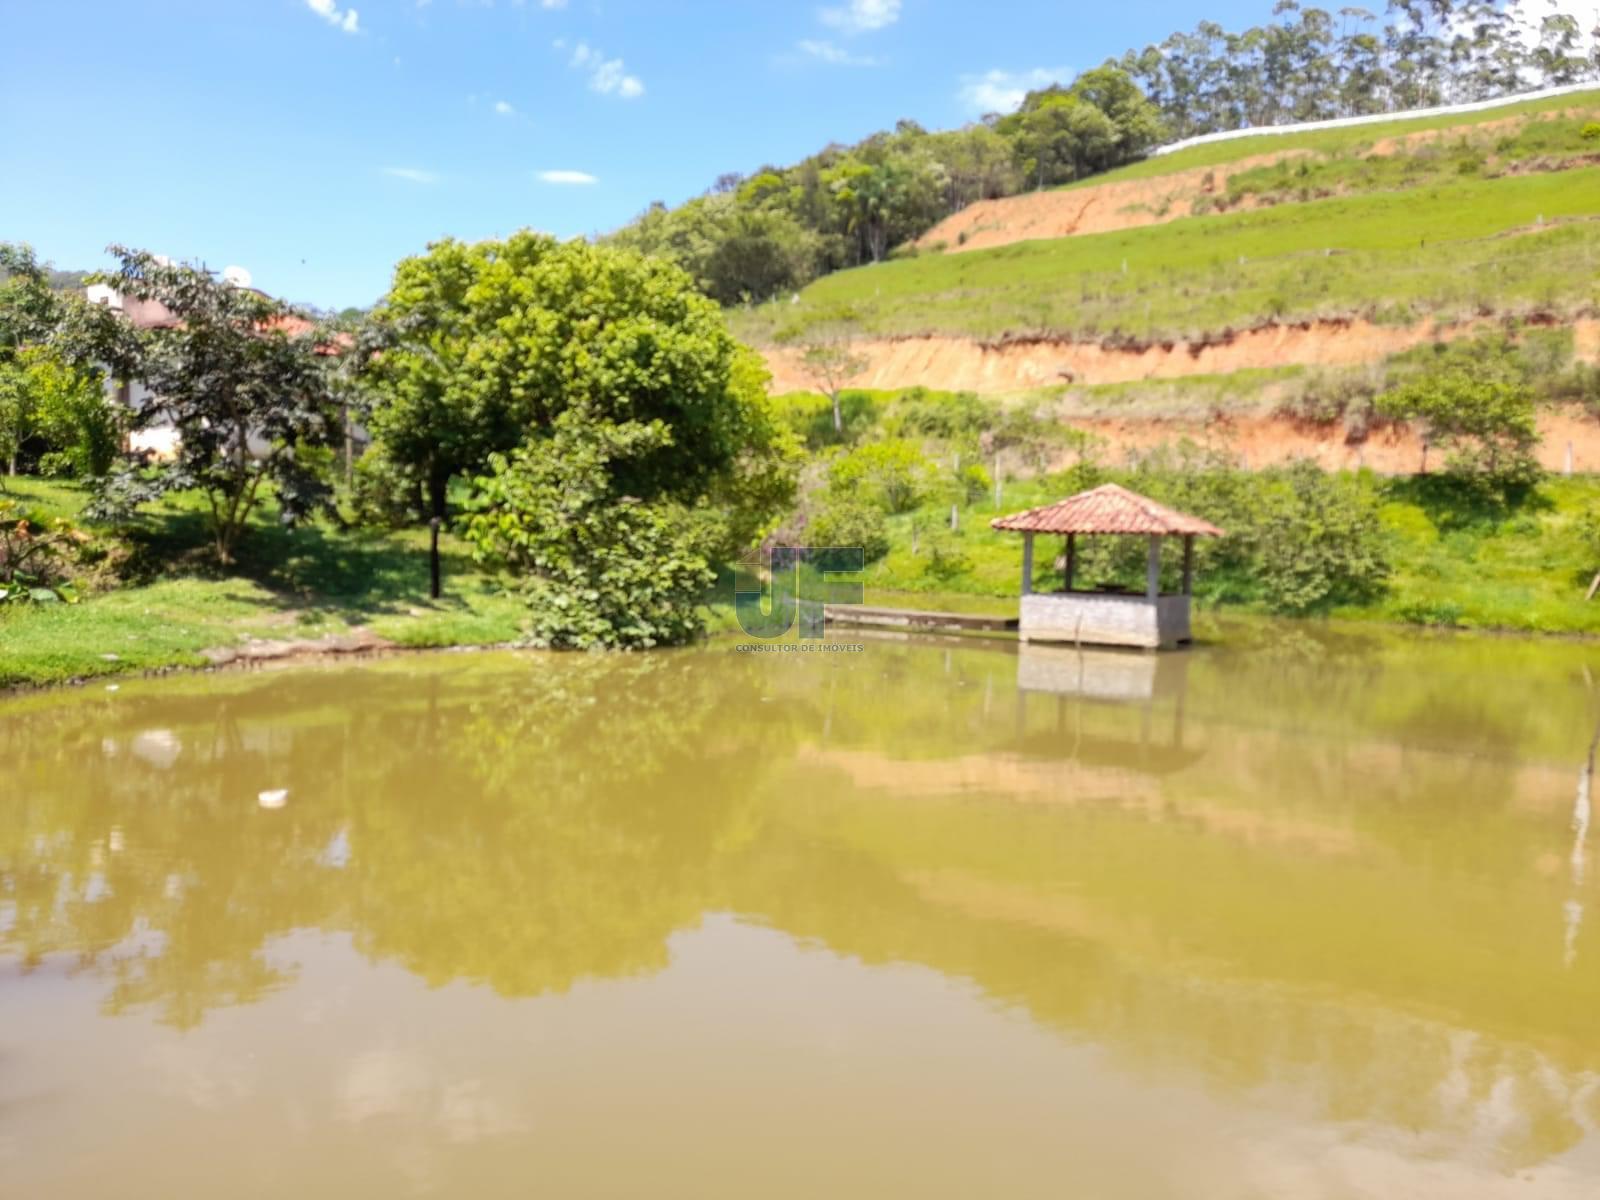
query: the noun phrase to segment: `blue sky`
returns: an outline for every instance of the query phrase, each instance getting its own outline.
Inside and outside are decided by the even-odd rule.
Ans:
[[[852,141],[907,116],[933,129],[958,125],[1032,84],[1085,67],[1207,17],[1231,26],[1264,20],[1270,0],[1083,5],[1037,0],[820,0],[427,0],[3,0],[8,51],[0,79],[0,136],[8,178],[0,190],[0,239],[28,241],[60,268],[103,266],[105,244],[117,241],[212,265],[244,264],[270,293],[327,307],[372,303],[385,289],[394,262],[446,234],[473,240],[528,226],[567,236],[611,230],[657,198],[673,204],[705,189],[719,173],[793,161],[832,140]]]

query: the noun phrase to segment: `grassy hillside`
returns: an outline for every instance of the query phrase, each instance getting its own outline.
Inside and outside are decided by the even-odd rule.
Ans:
[[[771,305],[734,317],[735,332],[759,342],[771,341],[810,311],[849,311],[860,333],[878,335],[938,333],[984,339],[1043,332],[1087,338],[1177,339],[1264,322],[1358,315],[1405,323],[1430,314],[1452,319],[1479,314],[1588,308],[1600,302],[1600,167],[1554,174],[1467,181],[1419,191],[1380,193],[1196,218],[1115,233],[1023,243],[958,255],[928,256],[830,275],[806,289],[800,305]]]
[[[1220,143],[1141,163],[1082,186],[1098,186],[1136,171],[1157,175],[1209,163],[1235,162],[1263,151],[1308,150],[1319,156],[1295,167],[1241,173],[1229,181],[1235,199],[1289,201],[1108,233],[1034,241],[956,254],[928,254],[830,275],[807,287],[797,304],[778,302],[732,315],[736,331],[759,344],[803,334],[809,321],[843,319],[867,336],[937,333],[986,339],[1043,332],[1086,339],[1174,340],[1265,322],[1360,315],[1393,322],[1547,310],[1572,312],[1600,305],[1600,165],[1600,140],[1584,139],[1582,118],[1566,117],[1515,130],[1504,124],[1515,107],[1477,115],[1482,144],[1401,146],[1381,164],[1361,155],[1376,140],[1441,124],[1417,122]],[[1598,94],[1563,98],[1560,108],[1600,107]]]
[[[1600,111],[1600,89],[1552,98],[1509,104],[1466,115],[1451,114],[1424,118],[1400,119],[1305,133],[1261,135],[1209,143],[1149,158],[1093,178],[1066,185],[1069,191],[1122,180],[1154,178],[1190,169],[1218,166],[1261,155],[1295,150],[1330,156],[1345,155],[1385,140],[1449,129],[1498,127],[1505,122],[1551,114]]]

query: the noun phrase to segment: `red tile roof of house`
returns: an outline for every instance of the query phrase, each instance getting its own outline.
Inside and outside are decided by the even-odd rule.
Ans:
[[[993,519],[990,526],[999,530],[1054,534],[1137,534],[1223,536],[1223,530],[1200,518],[1171,509],[1116,484],[1108,483],[1049,505]]]

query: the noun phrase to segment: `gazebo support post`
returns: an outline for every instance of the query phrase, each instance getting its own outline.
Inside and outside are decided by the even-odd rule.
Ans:
[[[1026,531],[1023,536],[1023,549],[1021,594],[1025,596],[1032,594],[1033,556],[1033,548],[1034,534]]]
[[[1148,540],[1147,567],[1147,598],[1153,602],[1159,598],[1160,574],[1160,535],[1152,534]]]
[[[1182,586],[1182,593],[1187,596],[1192,595],[1193,575],[1194,535],[1190,534],[1184,536],[1183,543]]]
[[[1074,584],[1076,560],[1076,534],[1066,534],[1065,550],[1064,591],[1071,594]]]

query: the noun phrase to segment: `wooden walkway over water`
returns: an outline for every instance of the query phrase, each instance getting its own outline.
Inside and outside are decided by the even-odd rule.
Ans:
[[[856,605],[827,604],[823,607],[827,625],[870,628],[949,630],[989,632],[1016,632],[1019,618],[966,613],[941,612]]]

